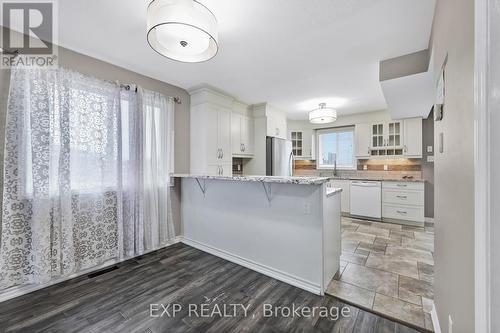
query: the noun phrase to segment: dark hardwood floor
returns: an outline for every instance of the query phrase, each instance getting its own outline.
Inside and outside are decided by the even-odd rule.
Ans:
[[[320,297],[235,264],[182,244],[175,245],[119,264],[117,269],[91,278],[83,276],[4,302],[0,304],[0,332],[202,332],[402,332],[418,332],[412,329],[387,319],[346,304],[330,296]],[[264,306],[291,308],[293,303],[297,307],[321,308],[333,309],[330,316],[316,312],[313,317],[265,316]],[[344,308],[350,311],[349,315],[335,318],[335,308]],[[231,304],[241,304],[249,309],[246,317],[241,306],[237,305],[235,317]],[[151,311],[150,304],[163,304],[170,314],[170,318],[160,305]],[[223,313],[215,312],[213,316],[203,317],[203,309],[209,313],[218,309]],[[173,305],[168,308],[169,303],[183,308],[173,316]],[[229,317],[224,317],[224,304]]]

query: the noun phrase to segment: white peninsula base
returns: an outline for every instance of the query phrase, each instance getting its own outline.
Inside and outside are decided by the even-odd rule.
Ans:
[[[281,177],[230,177],[175,175],[173,177],[182,177],[181,188],[181,207],[183,234],[183,242],[194,247],[311,292],[322,295],[339,267],[339,260],[341,252],[340,207],[340,190],[327,187],[327,178]]]

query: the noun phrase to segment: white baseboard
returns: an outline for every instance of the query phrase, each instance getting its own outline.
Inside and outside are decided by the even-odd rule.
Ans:
[[[95,271],[101,270],[121,262],[134,258],[138,256],[133,256],[120,259],[112,260],[106,262],[98,266],[94,267],[84,270],[78,272],[67,276],[54,279],[46,283],[33,285],[14,286],[3,291],[0,291],[0,303],[16,297],[36,291],[58,283],[72,279],[82,275],[86,275]],[[141,254],[140,256],[147,254],[172,245],[181,242],[182,238],[181,236],[176,236],[173,241],[159,248],[147,251]]]
[[[431,311],[431,317],[435,333],[441,333],[440,325],[439,322],[435,305],[434,303],[432,310]]]
[[[216,248],[185,237],[181,240],[185,244],[224,259],[245,267],[286,283],[313,293],[319,295],[325,294],[320,285],[272,268],[253,261]]]

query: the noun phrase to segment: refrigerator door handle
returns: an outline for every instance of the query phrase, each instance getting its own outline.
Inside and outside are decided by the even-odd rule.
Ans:
[[[294,162],[294,157],[293,152],[291,152],[289,158],[289,164],[290,172],[290,176],[293,176],[294,163],[295,161]]]

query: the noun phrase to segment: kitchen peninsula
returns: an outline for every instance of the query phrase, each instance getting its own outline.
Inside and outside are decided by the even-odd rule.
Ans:
[[[341,206],[340,197],[341,189],[328,187],[328,177],[218,176],[176,174],[172,176],[181,178],[181,214],[184,243],[311,292],[322,295],[339,267],[341,250],[341,231],[340,226]]]

